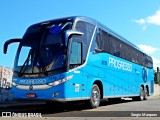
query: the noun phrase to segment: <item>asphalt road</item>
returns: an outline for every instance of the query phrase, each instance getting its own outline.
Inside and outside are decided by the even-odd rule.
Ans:
[[[129,117],[133,116],[132,117],[136,116],[136,113],[143,113],[143,112],[156,114],[160,116],[160,101],[160,96],[155,96],[157,97],[152,97],[145,101],[137,101],[127,100],[115,101],[117,100],[111,101],[103,101],[99,107],[95,109],[90,109],[85,105],[87,104],[75,104],[71,106],[69,106],[64,110],[60,112],[58,112],[54,114],[47,114],[47,113],[42,116],[51,117],[87,117]],[[154,111],[159,111],[159,112],[152,112]],[[135,116],[134,114],[135,112]]]
[[[25,115],[29,113],[33,114],[34,113],[38,113],[37,116],[41,116],[43,117],[39,119],[48,119],[46,120],[55,119],[66,119],[68,120],[76,118],[79,120],[83,119],[84,120],[92,119],[93,118],[97,120],[100,120],[101,117],[108,119],[114,119],[118,120],[122,118],[123,117],[128,117],[132,120],[137,119],[144,119],[144,116],[149,119],[151,119],[151,116],[154,116],[156,120],[160,118],[160,117],[156,117],[156,115],[160,116],[160,96],[153,96],[148,99],[149,100],[143,101],[121,100],[119,101],[113,100],[115,101],[109,100],[111,101],[103,101],[99,108],[93,109],[89,109],[87,105],[84,103],[79,103],[79,102],[68,104],[57,104],[49,105],[41,104],[37,105],[17,106],[0,109],[0,113],[5,112],[10,112],[14,117],[12,115],[12,119],[29,119],[29,118],[25,117],[21,117],[17,118],[16,115],[19,115],[15,113],[24,113]],[[0,119],[2,119],[5,117],[1,117]],[[30,119],[33,118],[34,120],[33,116]],[[127,119],[125,118],[123,118],[123,119]],[[5,119],[6,120],[6,116]]]

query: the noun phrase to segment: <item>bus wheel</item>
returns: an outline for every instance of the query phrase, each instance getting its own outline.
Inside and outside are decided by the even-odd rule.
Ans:
[[[147,100],[148,95],[148,91],[147,88],[145,88],[144,92],[145,96],[144,94],[144,100]]]
[[[139,98],[140,96],[140,101],[143,101],[145,98],[145,92],[142,86],[140,89],[140,94]]]
[[[90,100],[90,104],[91,108],[97,108],[99,106],[100,102],[100,95],[101,97],[100,93],[100,89],[99,89],[98,85],[94,84],[92,87]]]
[[[140,95],[136,97],[131,98],[136,101],[143,101],[145,98],[145,92],[142,86],[140,89]]]

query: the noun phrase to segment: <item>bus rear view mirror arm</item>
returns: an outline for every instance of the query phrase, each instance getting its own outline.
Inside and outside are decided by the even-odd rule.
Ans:
[[[12,43],[19,42],[21,42],[21,39],[19,38],[15,38],[17,39],[11,39],[5,42],[3,50],[3,53],[6,54],[7,53],[8,45]]]
[[[65,43],[66,47],[68,43],[68,38],[72,35],[83,35],[84,33],[74,30],[67,30],[65,33]]]

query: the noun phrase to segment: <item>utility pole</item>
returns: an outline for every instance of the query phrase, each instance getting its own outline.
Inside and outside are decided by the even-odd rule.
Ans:
[[[160,74],[159,67],[157,67],[157,81],[160,86]]]

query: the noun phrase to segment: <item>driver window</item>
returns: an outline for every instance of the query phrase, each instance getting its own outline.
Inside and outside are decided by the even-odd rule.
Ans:
[[[82,43],[74,41],[73,41],[71,45],[71,49],[70,53],[71,51],[70,55],[70,59],[69,63],[70,65],[70,69],[74,68],[82,64]]]

